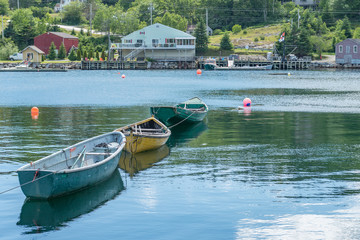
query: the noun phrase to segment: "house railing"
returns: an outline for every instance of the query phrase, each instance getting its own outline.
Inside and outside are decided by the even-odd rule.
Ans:
[[[154,50],[155,49],[195,49],[195,45],[180,45],[173,43],[157,44],[153,43],[149,45],[150,44],[138,44],[140,43],[132,44],[113,43],[111,45],[111,49],[138,49],[138,48]]]

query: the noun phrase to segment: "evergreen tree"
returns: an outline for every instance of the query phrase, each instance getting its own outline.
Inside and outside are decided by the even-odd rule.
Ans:
[[[77,51],[77,60],[80,61],[81,61],[82,56],[81,55],[81,51],[79,48]]]
[[[209,42],[209,39],[208,39],[206,26],[203,19],[200,19],[199,23],[197,25],[195,30],[196,44],[196,54],[199,55],[203,54],[207,51]]]
[[[52,42],[49,49],[48,59],[51,60],[55,60],[56,58],[56,54],[55,49],[56,51],[56,47],[54,43],[55,42]]]
[[[220,49],[223,50],[232,50],[233,48],[233,46],[230,40],[230,38],[229,33],[225,33],[222,38],[220,44]]]
[[[99,53],[100,52],[96,51],[95,57],[98,61],[100,58],[99,57]]]
[[[351,25],[351,24],[348,17],[346,15],[345,18],[343,20],[343,30],[346,32],[344,32],[346,37],[348,38],[352,38]]]
[[[88,51],[84,50],[83,55],[83,57],[84,61],[86,57],[87,59],[87,52]]]
[[[298,39],[296,53],[297,56],[303,56],[310,55],[312,51],[312,45],[310,41],[310,35],[306,29],[301,29],[300,32]]]
[[[73,49],[71,49],[71,51],[68,57],[68,58],[70,61],[74,61],[77,60],[77,55],[76,57],[75,50]]]
[[[59,48],[58,57],[60,59],[65,59],[65,58],[67,54],[66,55],[66,50],[64,44],[65,43],[62,43]]]
[[[101,57],[104,61],[105,59],[105,50],[102,50]]]
[[[76,34],[75,30],[74,29],[73,27],[71,34],[71,35],[75,36]]]
[[[93,54],[93,48],[91,47],[88,54],[88,58],[90,59],[94,57]]]

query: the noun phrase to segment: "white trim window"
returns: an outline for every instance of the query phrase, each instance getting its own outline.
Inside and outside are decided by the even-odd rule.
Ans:
[[[353,53],[358,53],[358,47],[359,46],[355,45],[353,47]]]
[[[350,52],[350,46],[346,46],[346,53],[349,54]]]
[[[343,53],[343,45],[339,45],[339,53]]]

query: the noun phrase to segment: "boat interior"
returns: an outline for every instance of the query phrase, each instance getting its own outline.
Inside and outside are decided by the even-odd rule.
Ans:
[[[126,135],[129,135],[131,132],[135,134],[155,135],[159,134],[163,134],[167,132],[166,129],[165,129],[155,121],[154,120],[151,120],[137,124],[132,125],[121,128],[119,130]]]
[[[69,169],[75,169],[90,166],[107,158],[119,148],[120,144],[117,142],[112,142],[108,143],[102,142],[95,145],[87,144],[83,146],[81,151],[78,150],[77,153],[73,153],[70,151],[74,148],[61,151],[40,160],[36,162],[25,165],[29,167],[22,169],[37,169],[44,170],[57,171]],[[80,145],[78,148],[80,149]]]

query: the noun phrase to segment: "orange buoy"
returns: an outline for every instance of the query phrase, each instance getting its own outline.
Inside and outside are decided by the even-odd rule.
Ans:
[[[39,114],[39,109],[36,107],[32,107],[31,112],[32,116],[34,114]]]
[[[120,77],[125,78],[125,75],[124,74]]]
[[[197,72],[195,72],[199,75],[203,74],[202,73],[201,69],[197,69]]]
[[[38,120],[39,113],[39,109],[37,107],[33,107],[31,110],[31,115],[32,119],[36,120],[37,118]]]

